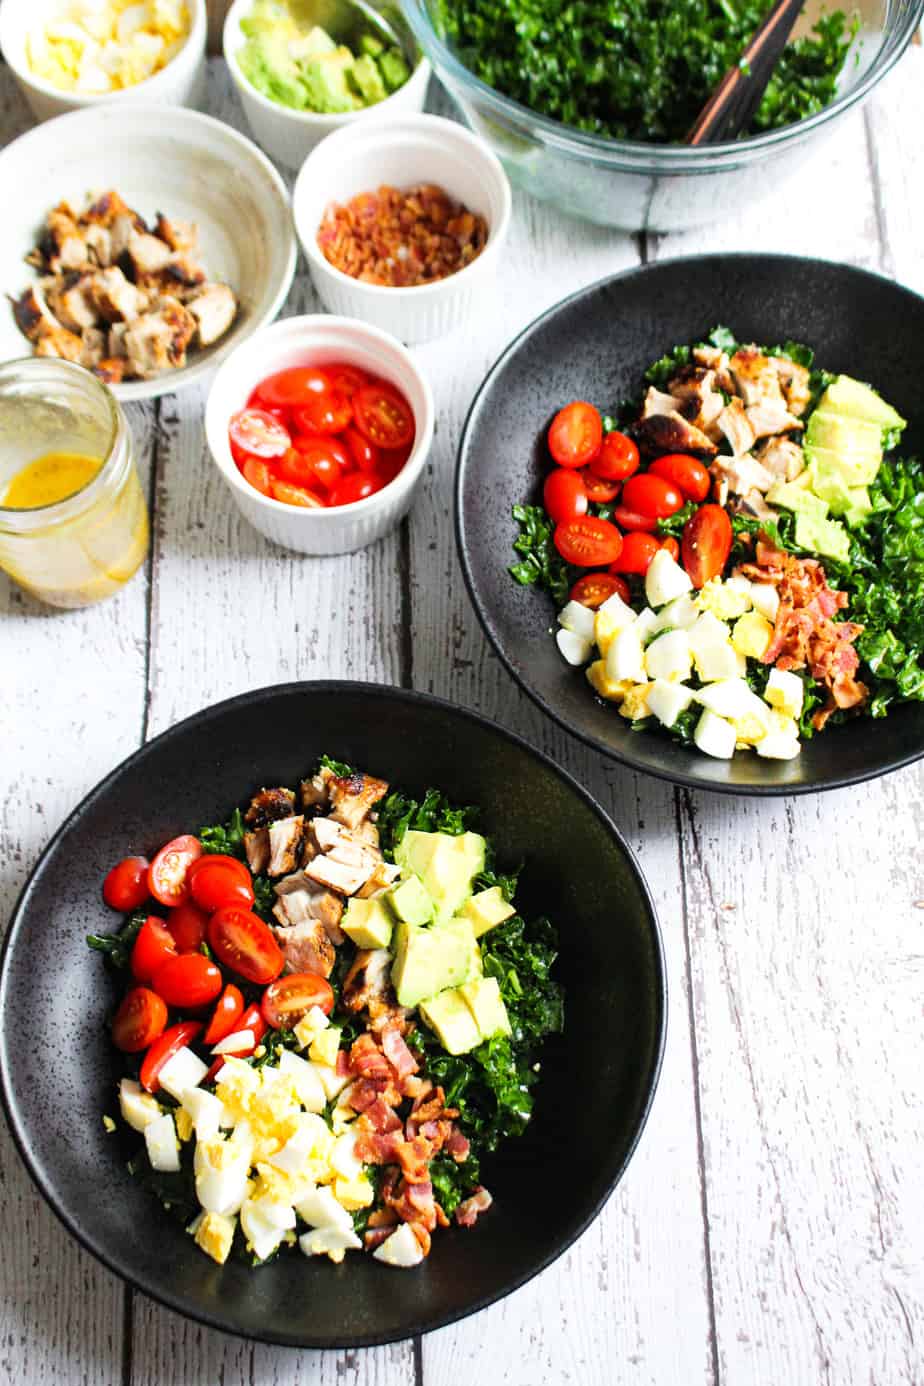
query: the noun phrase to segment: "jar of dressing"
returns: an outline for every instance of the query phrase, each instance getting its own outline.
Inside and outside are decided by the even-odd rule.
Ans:
[[[51,605],[68,608],[84,607],[114,593],[134,574],[143,561],[148,547],[148,520],[146,504],[135,467],[131,434],[119,404],[108,388],[84,368],[58,359],[33,357],[0,365],[0,567],[30,593]]]

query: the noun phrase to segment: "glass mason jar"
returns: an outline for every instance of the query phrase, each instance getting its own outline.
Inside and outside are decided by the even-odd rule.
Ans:
[[[135,468],[131,432],[115,396],[89,370],[58,359],[32,357],[0,365],[0,499],[7,493],[11,481],[31,462],[52,453],[78,454],[101,461],[100,468],[83,487],[61,500],[31,508],[14,508],[0,503],[0,566],[29,593],[56,607],[75,608],[86,606],[114,593],[137,571],[147,553],[149,528],[146,503]]]

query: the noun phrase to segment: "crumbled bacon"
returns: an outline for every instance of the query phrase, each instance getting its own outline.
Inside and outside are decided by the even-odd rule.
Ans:
[[[418,1072],[418,1064],[397,1028],[390,1025],[381,1030],[381,1039],[383,1051],[400,1081]]]
[[[455,1214],[456,1221],[460,1226],[469,1227],[474,1225],[479,1215],[490,1207],[493,1201],[491,1194],[482,1186],[478,1186],[472,1195],[458,1205]]]
[[[371,1104],[363,1109],[358,1122],[361,1129],[370,1129],[380,1134],[402,1129],[401,1119],[392,1107],[385,1100],[382,1096],[377,1096]]]
[[[356,1039],[351,1047],[349,1057],[352,1070],[362,1077],[390,1079],[392,1075],[392,1070],[388,1060],[376,1044],[375,1039],[371,1034],[365,1032]]]
[[[357,1133],[355,1148],[356,1157],[364,1164],[393,1164],[397,1159],[398,1148],[404,1143],[402,1133],[398,1130],[380,1134],[372,1131],[362,1130]]]

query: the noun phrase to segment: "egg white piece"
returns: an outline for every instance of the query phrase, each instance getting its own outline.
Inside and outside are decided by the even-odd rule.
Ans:
[[[289,1050],[283,1050],[280,1056],[279,1065],[279,1072],[290,1081],[299,1100],[309,1113],[319,1113],[323,1111],[328,1099],[316,1066],[312,1061],[306,1060]]]
[[[161,1107],[153,1096],[142,1089],[139,1083],[131,1079],[123,1078],[120,1083],[119,1092],[120,1112],[127,1124],[137,1131],[142,1132],[154,1121],[162,1115]]]
[[[247,1144],[238,1145],[235,1140],[226,1141],[218,1138],[209,1141],[197,1141],[194,1159],[195,1189],[199,1204],[207,1211],[229,1216],[239,1211],[246,1195],[252,1150]]]
[[[402,1268],[410,1268],[419,1264],[423,1259],[423,1252],[421,1246],[410,1225],[405,1222],[373,1251],[373,1257],[390,1266]]]
[[[643,646],[634,626],[628,626],[618,633],[609,648],[606,656],[605,669],[607,678],[615,683],[629,681],[635,684],[644,684],[647,679]]]
[[[576,667],[586,663],[592,652],[592,641],[567,629],[561,628],[556,634],[556,642],[560,652],[567,663]]]
[[[645,656],[646,669],[651,678],[679,682],[689,677],[692,666],[692,655],[688,634],[683,630],[672,630],[658,636],[647,648]]]
[[[645,581],[645,589],[647,600],[652,607],[660,607],[692,590],[693,585],[688,575],[666,549],[659,549],[652,559],[647,571]]]
[[[779,594],[775,585],[770,583],[752,583],[750,595],[753,608],[771,622],[775,622],[779,606]]]
[[[270,1205],[266,1199],[257,1200],[245,1199],[240,1210],[240,1223],[245,1236],[254,1254],[263,1261],[278,1248],[287,1227],[278,1225],[283,1221],[277,1210],[282,1205]],[[291,1216],[291,1228],[295,1225],[294,1213],[289,1209]]]
[[[217,1135],[221,1126],[230,1126],[231,1122],[222,1103],[215,1095],[197,1087],[186,1089],[183,1099],[182,1105],[192,1119],[197,1140],[208,1140]]]
[[[648,710],[666,727],[672,727],[681,713],[687,710],[693,698],[693,693],[685,684],[657,679],[652,685],[648,694],[647,703]]]
[[[327,1255],[334,1261],[340,1262],[347,1250],[362,1250],[362,1242],[352,1229],[328,1226],[313,1229],[301,1235],[298,1240],[300,1248],[306,1256]]]
[[[299,1216],[313,1228],[331,1228],[351,1231],[353,1225],[350,1213],[337,1202],[330,1188],[320,1187],[310,1192],[295,1205],[295,1209]]]
[[[173,1115],[165,1113],[144,1128],[144,1135],[148,1156],[153,1169],[162,1172],[177,1172],[180,1168],[179,1147]]]
[[[187,1046],[183,1046],[163,1065],[158,1076],[160,1086],[178,1101],[182,1102],[186,1090],[195,1087],[201,1082],[208,1070],[208,1066]]]
[[[736,731],[731,722],[706,709],[700,718],[694,731],[694,741],[700,751],[715,758],[730,759],[734,754],[736,747]]]
[[[581,603],[572,600],[567,603],[558,616],[559,623],[564,629],[589,641],[593,641],[594,631],[595,612]]]

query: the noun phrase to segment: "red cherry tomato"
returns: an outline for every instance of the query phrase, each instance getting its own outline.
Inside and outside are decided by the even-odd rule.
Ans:
[[[414,416],[406,400],[398,391],[383,381],[376,381],[363,387],[354,394],[352,402],[356,426],[360,433],[379,448],[394,449],[403,447],[413,440],[415,433],[415,423]]]
[[[329,502],[332,507],[349,504],[362,500],[382,489],[387,483],[386,478],[379,473],[371,474],[357,472],[345,477],[332,491]]]
[[[724,508],[716,504],[702,505],[687,522],[683,531],[681,545],[682,564],[695,588],[701,588],[712,578],[721,574],[728,559],[733,539],[731,522]]]
[[[308,398],[325,393],[331,389],[331,382],[326,371],[313,366],[288,368],[264,379],[256,388],[255,394],[265,406],[284,409],[302,406]]]
[[[660,542],[652,535],[637,530],[624,536],[622,551],[610,569],[616,573],[630,573],[642,575],[646,573],[652,559],[660,548]]]
[[[625,481],[637,471],[640,463],[638,448],[631,438],[617,430],[604,435],[599,452],[590,465],[593,472],[602,479],[613,481]]]
[[[127,993],[116,1012],[112,1024],[112,1036],[114,1045],[123,1052],[134,1053],[146,1048],[162,1034],[167,1020],[167,1007],[161,997],[146,987],[135,987]]]
[[[618,593],[623,601],[629,602],[629,585],[621,578],[607,572],[596,572],[583,575],[574,585],[570,594],[571,599],[591,609],[596,609],[614,593]]]
[[[630,477],[624,485],[621,499],[624,506],[628,509],[657,519],[665,518],[675,513],[683,506],[683,495],[676,487],[660,477],[649,472]]]
[[[268,926],[255,914],[236,905],[220,909],[211,917],[208,928],[209,944],[218,961],[250,982],[266,984],[274,980],[282,970],[285,958]]]
[[[253,904],[255,897],[249,874],[245,879],[237,868],[238,863],[231,864],[222,860],[213,860],[206,857],[191,879],[190,887],[192,898],[197,905],[210,914],[227,905],[239,905],[248,910]]]
[[[248,883],[251,881],[251,874],[245,862],[239,858],[229,854],[204,852],[199,858],[191,864],[188,870],[188,879],[191,884],[196,874],[201,870],[219,863],[233,871],[244,881]]]
[[[316,491],[319,486],[327,490],[333,489],[344,471],[342,463],[332,450],[319,441],[308,447],[290,450],[278,463],[278,476],[284,481]]]
[[[609,504],[618,497],[621,487],[619,482],[608,481],[596,475],[592,468],[588,467],[581,470],[578,474],[582,481],[589,500],[596,504]]]
[[[160,918],[150,915],[145,920],[136,938],[132,951],[130,963],[132,975],[140,981],[146,982],[150,981],[163,962],[177,954],[174,938]]]
[[[343,431],[353,421],[353,408],[349,397],[331,390],[322,394],[310,395],[302,406],[294,410],[293,419],[296,429],[303,433],[337,434]]]
[[[688,501],[703,502],[709,494],[711,480],[708,470],[698,459],[682,454],[667,454],[656,459],[649,467],[649,475],[656,475],[673,485]]]
[[[680,547],[677,539],[672,536],[666,536],[661,542],[660,547],[668,552],[675,561],[679,561]]]
[[[272,498],[285,504],[299,506],[305,508],[324,508],[324,502],[316,493],[301,486],[293,485],[287,482],[274,480],[271,483],[271,490]]]
[[[553,458],[560,466],[578,468],[590,463],[599,453],[602,440],[602,421],[599,413],[593,405],[581,400],[568,404],[557,413],[550,426],[548,436],[548,445]]]
[[[553,541],[558,551],[567,562],[584,567],[594,567],[611,563],[618,558],[622,547],[622,536],[616,526],[607,521],[592,516],[584,516],[567,523],[558,525],[554,532]]]
[[[168,842],[155,857],[148,871],[148,887],[151,895],[160,903],[167,906],[178,905],[188,898],[189,890],[186,876],[189,865],[202,854],[201,843],[192,835],[182,835]]]
[[[623,530],[627,532],[641,532],[654,533],[657,527],[657,521],[655,517],[638,513],[620,505],[614,508],[613,515],[613,521]]]
[[[141,1066],[140,1075],[140,1083],[148,1092],[156,1092],[159,1085],[159,1074],[168,1060],[182,1048],[190,1044],[202,1030],[202,1022],[186,1021],[173,1026],[159,1035],[149,1047]]]
[[[281,977],[268,986],[263,995],[261,1005],[262,1014],[268,1025],[275,1029],[292,1028],[316,1005],[328,1016],[333,1008],[334,998],[332,989],[325,979],[313,973],[292,973]]]
[[[229,425],[229,437],[232,444],[244,458],[249,456],[264,460],[282,456],[291,445],[290,435],[282,423],[272,415],[263,410],[255,409],[245,409],[232,416]]]
[[[370,376],[360,368],[350,363],[337,363],[324,367],[332,389],[351,399],[354,394],[370,382]]]
[[[581,476],[571,469],[557,468],[547,476],[543,488],[543,500],[545,508],[551,518],[558,524],[576,519],[586,514],[588,507],[588,494]]]
[[[148,859],[142,856],[130,856],[120,861],[108,872],[103,884],[103,896],[105,903],[114,909],[125,912],[140,908],[148,898],[148,889],[147,876],[149,864]]]
[[[221,993],[203,1037],[203,1044],[210,1045],[217,1043],[238,1028],[238,1023],[244,1011],[244,1003],[241,991],[234,984],[228,984]]]
[[[151,986],[169,1006],[196,1010],[214,1000],[222,990],[223,981],[220,969],[201,953],[188,953],[174,956],[163,962],[153,977]]]
[[[241,470],[245,480],[260,493],[267,496],[271,495],[272,474],[267,463],[258,459],[248,457],[243,462]]]
[[[354,427],[348,427],[344,432],[343,436],[356,465],[363,471],[370,472],[376,470],[380,464],[381,450]]]
[[[183,903],[170,910],[166,922],[166,926],[173,939],[176,951],[180,953],[196,952],[205,940],[209,915],[190,900]]]
[[[319,445],[324,447],[340,464],[344,471],[352,470],[356,464],[353,456],[345,442],[338,436],[311,433],[313,434],[296,434],[293,438],[293,448],[301,452],[310,452]]]
[[[253,1053],[255,1048],[266,1033],[268,1027],[259,1007],[252,1003],[237,1020],[231,1033],[251,1032],[251,1037],[238,1048],[226,1055],[219,1056],[209,1073],[213,1075],[219,1071],[226,1057],[246,1057]],[[208,1073],[203,1082],[211,1081]]]

